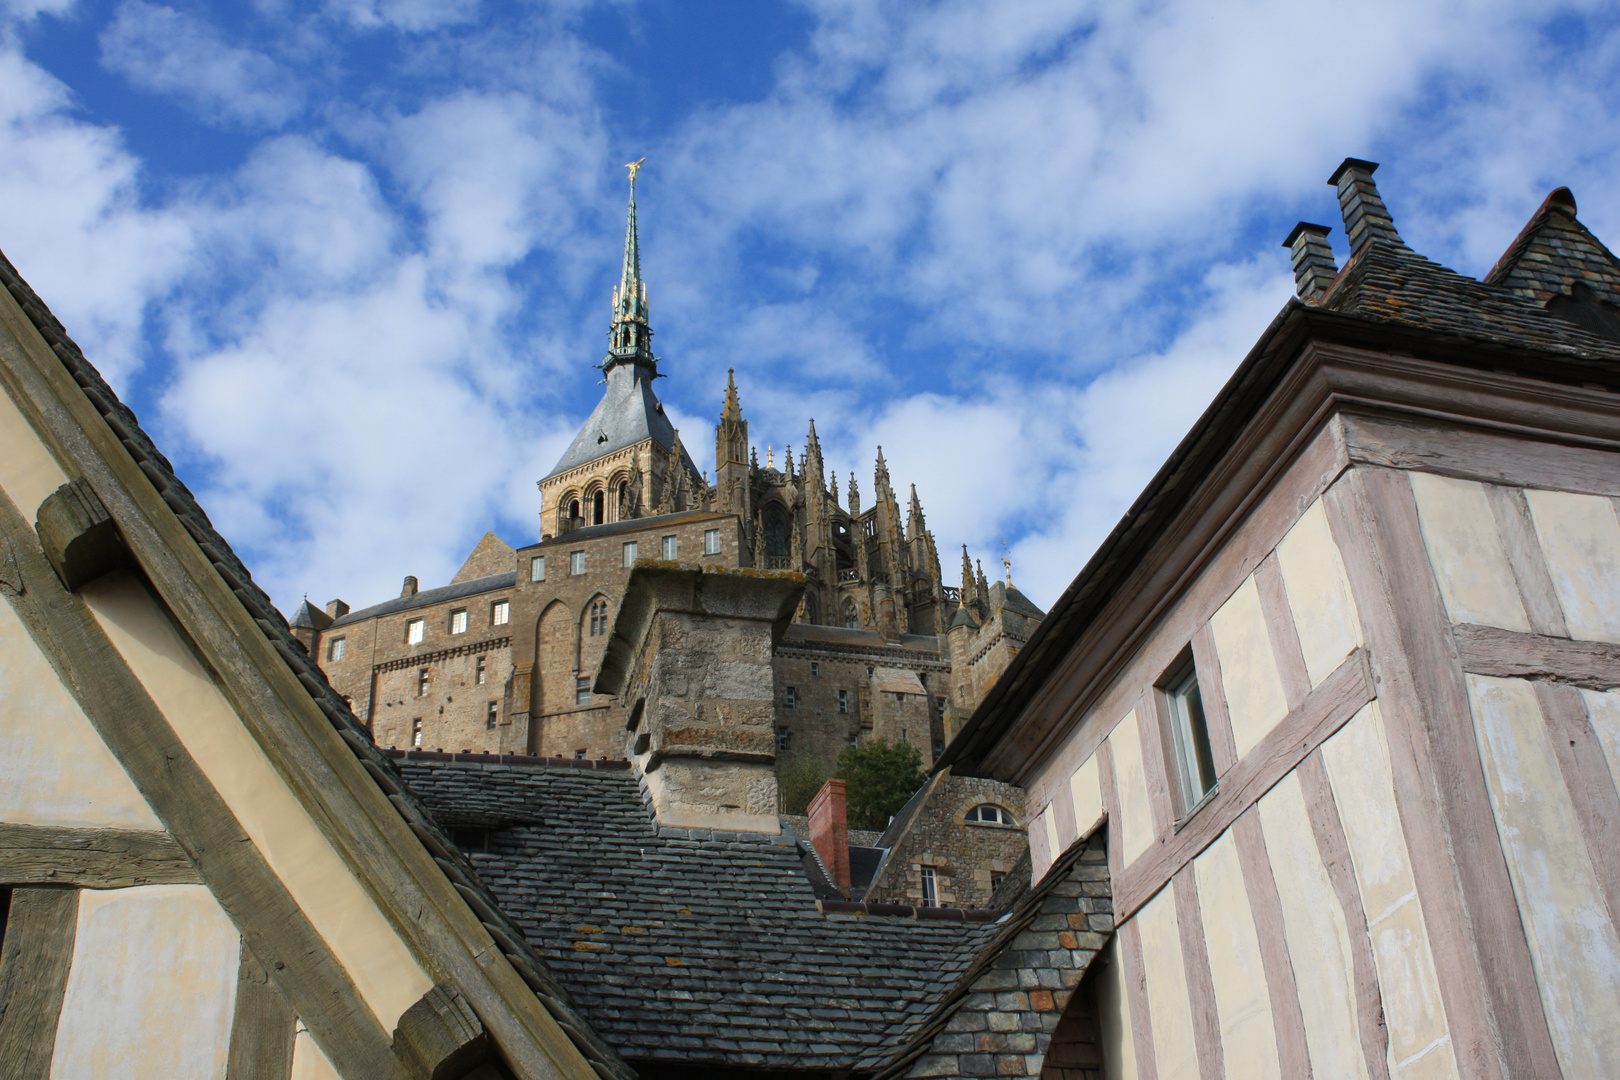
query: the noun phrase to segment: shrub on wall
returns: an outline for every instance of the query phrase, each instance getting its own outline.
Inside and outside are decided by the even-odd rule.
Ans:
[[[798,816],[805,815],[810,801],[824,784],[827,778],[825,767],[814,761],[801,761],[782,769],[778,776],[781,813]]]
[[[908,743],[878,739],[855,746],[847,746],[840,754],[834,777],[845,781],[848,823],[851,828],[881,830],[927,779],[919,750]]]

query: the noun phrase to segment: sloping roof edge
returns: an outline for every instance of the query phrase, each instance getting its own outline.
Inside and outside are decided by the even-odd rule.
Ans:
[[[368,734],[289,630],[289,625],[219,533],[166,458],[46,306],[1,252],[0,282],[67,376],[71,378],[130,458],[122,473],[142,472],[151,491],[195,544],[197,553],[211,565],[221,585],[233,595],[241,613],[258,628],[290,678],[296,681],[437,867],[443,883],[454,890],[580,1055],[599,1075],[627,1080],[635,1075],[611,1047],[592,1030],[518,928],[496,905],[490,892],[405,783],[389,759],[371,741]]]

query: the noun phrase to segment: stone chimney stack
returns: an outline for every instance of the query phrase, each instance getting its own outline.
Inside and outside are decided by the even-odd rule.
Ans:
[[[1380,195],[1372,177],[1379,164],[1361,159],[1346,158],[1327,181],[1336,188],[1346,231],[1350,243],[1352,256],[1359,253],[1367,243],[1374,239],[1405,246]]]
[[[851,885],[850,858],[845,781],[830,778],[811,801],[808,807],[810,840],[829,872],[834,885],[847,893]]]
[[[659,827],[780,834],[775,771],[775,691],[771,658],[802,597],[806,581],[801,574],[777,571],[677,568],[639,564],[632,569],[594,684],[595,692],[619,696],[629,708],[627,753],[642,776]]]
[[[1332,228],[1302,221],[1295,226],[1282,245],[1290,249],[1298,297],[1308,302],[1314,302],[1325,292],[1336,276],[1338,271],[1331,248],[1326,239]]]
[[[351,610],[349,605],[341,599],[332,599],[326,606],[326,611],[329,617],[335,620],[343,617]]]
[[[413,574],[404,578],[401,595],[402,598],[414,596],[418,593],[418,579]]]

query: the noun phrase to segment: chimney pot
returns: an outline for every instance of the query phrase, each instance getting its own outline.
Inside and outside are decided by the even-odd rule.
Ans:
[[[1282,245],[1290,249],[1296,283],[1296,291],[1300,298],[1308,302],[1315,302],[1330,286],[1338,271],[1331,248],[1325,238],[1332,232],[1330,227],[1301,221],[1297,223]]]
[[[408,597],[416,595],[418,591],[418,578],[413,575],[409,575],[404,578],[401,597]]]
[[[845,781],[830,778],[811,801],[808,808],[810,839],[832,877],[834,886],[847,893],[851,885],[850,863]]]

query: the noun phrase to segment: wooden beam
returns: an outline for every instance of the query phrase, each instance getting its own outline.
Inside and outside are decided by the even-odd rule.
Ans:
[[[1409,478],[1396,470],[1359,467],[1324,496],[1330,527],[1341,551],[1369,647],[1379,664],[1378,700],[1386,725],[1394,790],[1459,1068],[1464,1075],[1489,1080],[1559,1074],[1527,943],[1489,801],[1461,665],[1457,659],[1450,626],[1426,551]]]
[[[1281,902],[1257,810],[1251,807],[1233,824],[1232,831],[1248,897],[1258,933],[1259,946],[1271,1007],[1281,1073],[1285,1077],[1308,1079],[1311,1073],[1302,1008],[1298,998],[1297,984],[1283,928],[1284,924]]]
[[[49,1080],[56,1033],[72,959],[78,911],[78,890],[62,888],[19,888],[13,891],[0,958],[0,1068],[8,1080]]]
[[[99,828],[76,828],[0,823],[0,885],[55,884],[104,889],[156,884],[200,884],[201,879],[185,851],[165,832]]]
[[[1549,680],[1595,690],[1620,689],[1620,645],[1594,641],[1576,641],[1537,634],[1525,634],[1487,626],[1464,624],[1452,628],[1463,671],[1486,676]]]
[[[1191,1013],[1195,1046],[1201,1080],[1226,1080],[1220,1022],[1215,998],[1194,868],[1189,862],[1177,872],[1170,885],[1176,912],[1181,950]]]
[[[291,1080],[296,1017],[276,986],[244,943],[242,947],[226,1076],[226,1080]]]
[[[20,595],[3,594],[69,691],[169,832],[189,856],[256,956],[275,970],[275,979],[331,1060],[346,1077],[395,1080],[404,1072],[391,1050],[389,1037],[363,1000],[352,980],[226,805],[79,596],[66,591],[42,553],[34,533],[9,497],[0,491],[0,534],[10,541],[25,586]]]
[[[1306,698],[1302,706],[1285,717],[1247,756],[1220,778],[1218,791],[1184,823],[1178,832],[1152,847],[1115,877],[1114,903],[1117,919],[1128,919],[1172,877],[1213,842],[1251,806],[1375,696],[1365,650],[1357,649]]]

